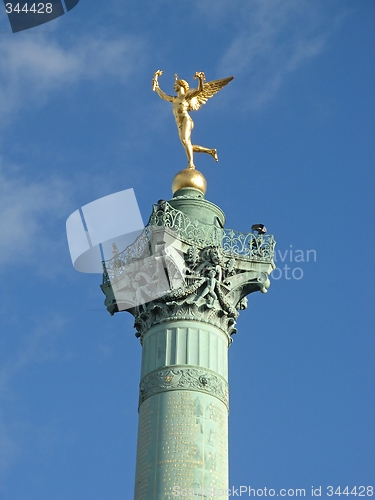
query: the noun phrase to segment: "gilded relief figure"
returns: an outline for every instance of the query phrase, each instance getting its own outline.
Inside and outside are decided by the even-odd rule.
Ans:
[[[178,75],[175,75],[174,91],[178,94],[175,96],[170,96],[159,88],[158,78],[162,73],[161,69],[155,72],[152,82],[152,89],[163,99],[172,103],[173,112],[178,130],[179,137],[184,148],[188,159],[188,168],[194,169],[193,152],[210,154],[217,163],[218,159],[217,150],[197,145],[193,145],[191,141],[191,134],[194,127],[194,123],[188,112],[200,109],[203,104],[231,81],[234,76],[209,82],[206,81],[204,72],[196,72],[193,79],[198,79],[198,85],[196,89],[190,89],[189,84],[184,80],[178,79]]]

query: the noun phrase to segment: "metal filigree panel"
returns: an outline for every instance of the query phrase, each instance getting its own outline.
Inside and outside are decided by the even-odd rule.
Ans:
[[[103,262],[103,284],[120,277],[125,273],[127,268],[132,261],[147,257],[151,255],[150,238],[150,231],[148,227],[146,227],[133,243],[124,250],[115,255],[112,259]]]
[[[251,233],[244,233],[232,230],[233,229],[224,229],[224,235],[222,241],[222,247],[224,252],[231,255],[248,257],[251,261],[260,262],[273,262],[275,242],[273,235],[269,234],[262,235]]]
[[[164,227],[172,229],[177,232],[179,239],[189,244],[194,244],[200,247],[213,246],[217,246],[221,244],[223,230],[216,226],[203,223],[198,220],[192,220],[182,212],[172,207],[168,202],[165,202],[161,205],[154,205],[152,214],[149,221],[148,226]]]

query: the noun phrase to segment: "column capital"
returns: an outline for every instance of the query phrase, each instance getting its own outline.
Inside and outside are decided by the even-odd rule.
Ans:
[[[111,314],[126,309],[135,317],[136,336],[141,338],[148,329],[163,322],[192,320],[211,324],[223,330],[231,342],[231,335],[236,333],[235,324],[240,310],[247,307],[247,295],[256,291],[266,292],[270,284],[268,277],[275,266],[273,260],[275,242],[272,235],[266,234],[242,233],[222,227],[224,215],[220,208],[193,193],[183,194],[176,192],[177,196],[169,202],[162,200],[154,206],[149,222],[141,236],[129,247],[112,259],[104,263],[105,271],[101,287],[106,296],[105,304]],[[166,275],[164,284],[148,261],[153,258]],[[137,279],[137,288],[131,285]]]

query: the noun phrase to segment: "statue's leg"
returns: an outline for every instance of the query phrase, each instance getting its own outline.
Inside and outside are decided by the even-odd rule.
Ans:
[[[193,126],[192,121],[184,119],[178,129],[180,139],[184,147],[188,160],[188,168],[195,168],[193,161],[193,147],[191,143],[191,133]]]
[[[207,286],[206,289],[205,287],[199,295],[198,298],[202,298],[207,297],[205,296],[209,293],[209,289]]]
[[[202,153],[206,153],[211,155],[215,160],[217,163],[218,161],[217,149],[211,149],[196,145],[193,145],[192,147],[194,152]]]

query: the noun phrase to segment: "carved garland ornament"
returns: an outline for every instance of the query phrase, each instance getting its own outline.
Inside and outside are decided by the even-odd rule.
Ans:
[[[222,401],[229,409],[228,394],[228,384],[225,379],[210,370],[206,369],[186,367],[169,367],[149,373],[141,380],[140,385],[139,406],[148,398],[158,393],[174,390],[190,390],[197,391],[212,395]]]

